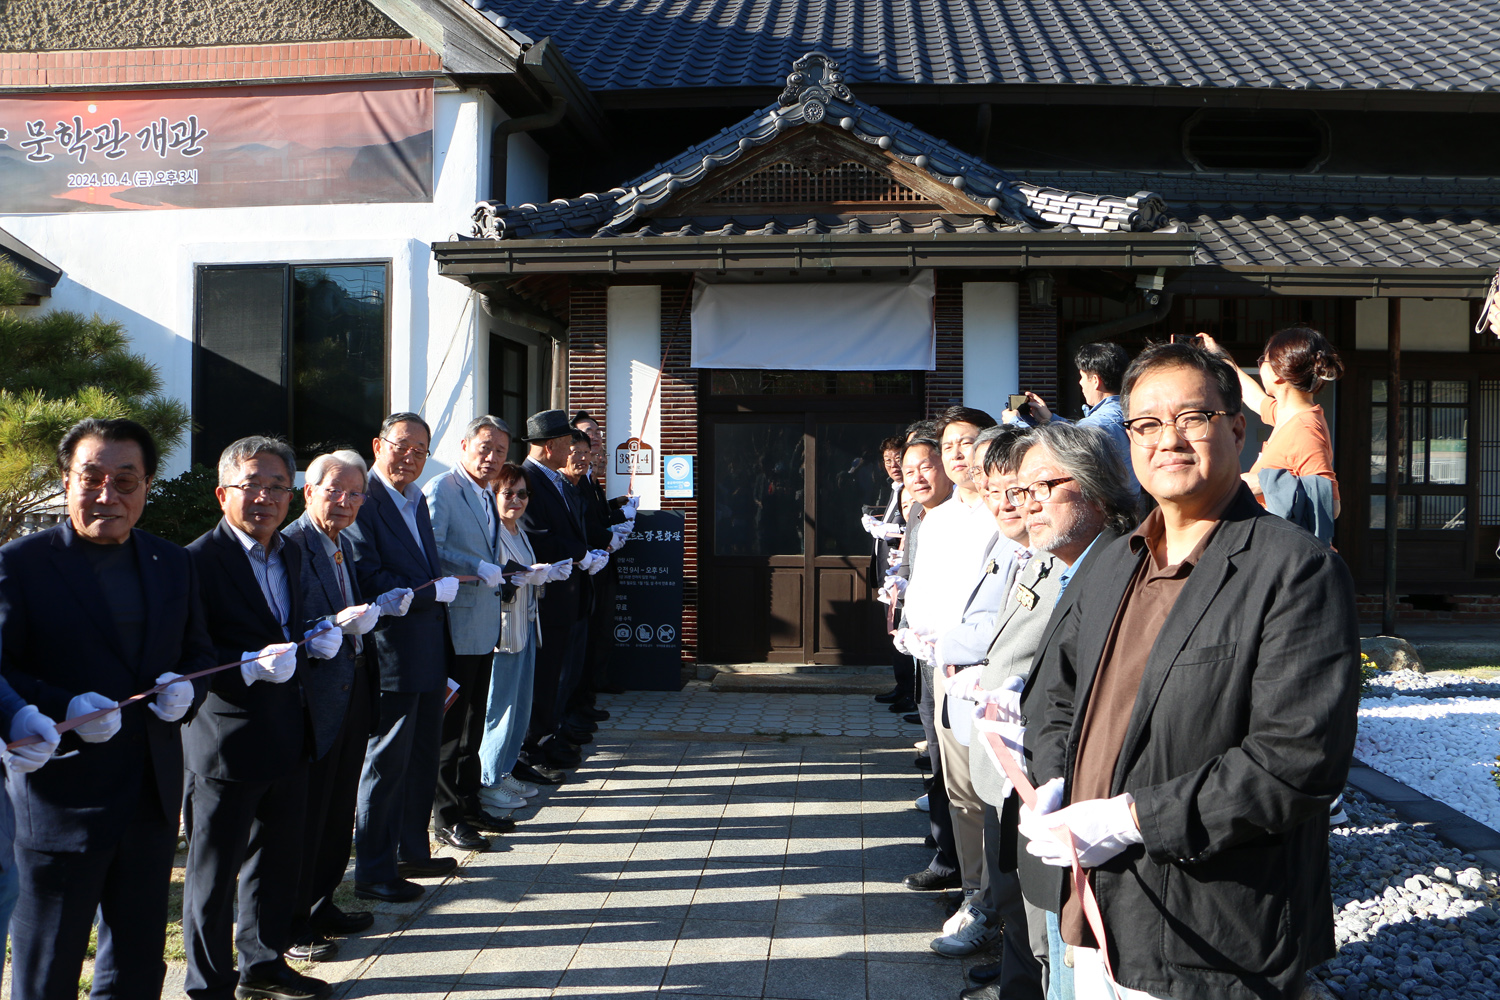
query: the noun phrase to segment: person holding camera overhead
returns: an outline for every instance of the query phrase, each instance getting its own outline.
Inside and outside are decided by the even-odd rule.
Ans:
[[[1094,426],[1105,432],[1121,458],[1130,488],[1138,494],[1139,485],[1133,471],[1129,440],[1123,424],[1124,419],[1119,397],[1122,378],[1130,362],[1129,352],[1116,343],[1102,342],[1082,345],[1073,357],[1084,402],[1084,415],[1077,423],[1082,426]],[[1053,414],[1041,396],[1029,390],[1023,394],[1010,396],[1010,406],[1002,414],[1002,423],[1012,426],[1043,426],[1053,422],[1073,423],[1065,418]]]

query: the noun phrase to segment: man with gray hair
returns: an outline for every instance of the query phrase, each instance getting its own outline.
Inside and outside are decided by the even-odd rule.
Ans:
[[[461,438],[459,464],[423,487],[442,573],[479,578],[474,582],[461,584],[449,607],[447,624],[455,655],[449,675],[458,685],[456,698],[444,714],[437,788],[432,811],[437,840],[460,848],[488,842],[478,834],[478,828],[500,833],[515,828],[513,819],[488,814],[477,799],[482,777],[478,753],[483,739],[494,650],[500,634],[504,558],[498,540],[499,513],[491,481],[497,476],[509,450],[512,433],[504,421],[487,414],[470,420]],[[511,810],[525,804],[522,795],[502,786],[491,790],[491,803]]]
[[[182,735],[187,784],[183,809],[188,845],[183,901],[183,929],[188,968],[184,991],[195,1000],[224,1000],[228,997],[306,1000],[328,995],[328,983],[295,972],[282,957],[292,944],[306,810],[309,748],[304,735],[314,727],[305,685],[305,657],[333,658],[342,644],[342,630],[322,621],[308,627],[301,596],[302,553],[279,533],[294,491],[295,455],[285,442],[257,435],[232,442],[220,456],[216,496],[224,516],[216,527],[186,546],[198,571],[207,629],[219,662],[242,661],[239,669],[213,674],[206,699]],[[238,975],[230,940],[238,948]],[[307,638],[306,652],[295,643]]]
[[[368,468],[357,452],[346,450],[318,456],[308,465],[303,488],[307,511],[281,533],[301,553],[301,596],[305,620],[333,619],[344,634],[337,654],[306,674],[302,682],[313,718],[313,760],[309,768],[303,871],[295,919],[296,939],[286,957],[307,962],[332,959],[338,946],[327,937],[355,933],[371,927],[374,916],[367,911],[344,912],[332,902],[332,894],[343,878],[349,857],[359,779],[371,723],[371,708],[378,683],[366,635],[381,615],[401,615],[411,599],[409,590],[395,590],[366,603],[354,571],[354,548],[340,533],[353,523],[366,494]]]

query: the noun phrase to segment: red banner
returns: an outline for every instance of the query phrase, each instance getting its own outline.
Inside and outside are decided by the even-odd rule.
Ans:
[[[58,94],[0,98],[0,215],[120,210],[431,201],[433,186],[433,86],[430,79],[285,86],[241,86],[93,94]]]

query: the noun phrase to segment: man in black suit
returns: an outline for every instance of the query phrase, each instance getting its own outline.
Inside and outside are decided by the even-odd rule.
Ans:
[[[212,675],[206,700],[182,735],[188,785],[183,807],[189,845],[183,899],[183,924],[188,963],[185,991],[195,1000],[226,1000],[230,997],[302,1000],[328,995],[327,983],[292,971],[281,956],[291,946],[306,813],[309,712],[303,684],[307,654],[324,658],[337,654],[340,634],[336,627],[307,629],[300,595],[301,553],[279,534],[294,489],[295,455],[283,441],[255,436],[232,442],[219,457],[217,497],[224,516],[216,527],[188,545],[199,575],[209,633],[218,662],[244,661],[239,668]],[[237,976],[230,938],[240,955]],[[309,639],[306,654],[294,643]]]
[[[202,699],[208,681],[177,681],[178,677],[214,665],[193,564],[182,548],[135,529],[157,467],[157,449],[147,429],[129,420],[84,420],[66,432],[57,452],[69,516],[57,526],[15,540],[0,550],[0,647],[4,676],[21,697],[51,718],[67,719],[113,704],[159,683],[174,682],[143,707],[111,712],[63,736],[64,756],[32,774],[11,770],[6,784],[17,811],[15,851],[21,892],[12,925],[13,997],[74,1000],[94,916],[100,916],[94,979],[105,991],[128,996],[159,995],[166,970],[162,955],[183,775],[180,723]]]
[[[581,466],[575,478],[571,466],[564,470],[565,478],[572,482],[582,501],[586,543],[593,556],[587,574],[588,604],[587,633],[579,680],[567,704],[563,722],[570,733],[585,735],[598,729],[598,723],[609,718],[609,712],[596,707],[597,693],[608,686],[609,654],[614,645],[613,630],[618,574],[612,554],[622,547],[629,531],[617,535],[614,527],[624,525],[623,497],[611,504],[600,479],[602,472],[603,437],[598,424],[587,411],[578,411],[572,418],[572,425],[585,440],[574,439],[573,454],[581,456]]]
[[[366,636],[383,614],[399,616],[411,595],[400,589],[365,604],[354,568],[353,543],[339,534],[354,521],[367,490],[367,466],[354,450],[317,456],[307,467],[304,489],[306,512],[281,532],[301,553],[303,569],[301,576],[302,613],[307,622],[332,618],[344,633],[336,656],[310,665],[302,680],[312,714],[313,760],[309,768],[302,879],[295,919],[296,938],[287,958],[323,962],[335,956],[338,947],[327,936],[357,933],[373,925],[373,915],[367,911],[344,912],[332,902],[332,894],[343,878],[350,852],[359,780],[372,721],[371,707],[378,682]]]
[[[417,483],[428,457],[431,438],[429,425],[416,413],[402,412],[388,415],[373,442],[374,461],[365,500],[347,534],[354,546],[356,571],[362,592],[374,594],[404,588],[414,591],[407,615],[382,621],[372,634],[379,679],[373,733],[367,746],[356,815],[356,895],[395,903],[413,900],[424,891],[408,877],[442,877],[457,869],[455,858],[431,856],[428,823],[437,785],[443,714],[451,652],[445,606],[457,594],[458,580],[443,575],[425,498]],[[445,842],[465,850],[487,850],[489,842],[471,831]]]
[[[1352,757],[1359,692],[1359,649],[1352,582],[1340,556],[1307,532],[1263,510],[1240,478],[1239,453],[1246,434],[1237,372],[1195,345],[1168,344],[1147,348],[1126,372],[1122,396],[1137,479],[1159,505],[1136,531],[1104,552],[1078,587],[1077,603],[1040,665],[1048,685],[1039,716],[1027,716],[1026,744],[1040,788],[1038,813],[1023,809],[1020,825],[1029,853],[1063,867],[1073,856],[1049,831],[1066,824],[1083,867],[1091,869],[1116,984],[1151,996],[1249,998],[1299,995],[1306,970],[1335,953],[1327,841],[1330,804],[1343,789]],[[1060,922],[1062,940],[1073,945],[1076,992],[1110,990],[1096,940],[1064,880]]]
[[[527,763],[562,768],[576,767],[582,761],[578,747],[563,736],[564,710],[585,651],[587,620],[585,573],[574,570],[564,577],[565,568],[547,583],[538,608],[541,641],[537,654],[531,722],[522,753]],[[526,440],[530,452],[523,466],[532,485],[531,499],[521,521],[539,561],[567,566],[584,559],[589,551],[585,534],[582,498],[562,474],[573,443],[573,429],[564,410],[556,409],[537,413],[528,419]]]

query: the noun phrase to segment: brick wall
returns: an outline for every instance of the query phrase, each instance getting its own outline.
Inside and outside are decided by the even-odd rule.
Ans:
[[[1056,304],[1035,305],[1031,302],[1028,283],[1022,282],[1020,288],[1019,325],[1020,345],[1020,381],[1022,391],[1029,389],[1036,392],[1055,407],[1059,402],[1058,383],[1058,335]]]
[[[607,433],[606,390],[607,357],[606,350],[607,315],[607,291],[602,288],[574,288],[569,293],[569,333],[567,359],[568,383],[568,411],[570,415],[579,410],[587,410],[600,424],[601,430]],[[605,455],[600,461],[608,462]]]
[[[1396,605],[1396,620],[1403,622],[1430,621],[1439,622],[1500,621],[1500,595],[1451,595],[1442,599],[1443,607],[1416,607],[1406,599],[1398,597]],[[1363,594],[1356,597],[1358,617],[1362,622],[1379,622],[1383,616],[1383,600],[1381,595]]]
[[[149,84],[181,84],[319,77],[349,78],[373,76],[434,75],[442,72],[441,58],[417,39],[371,39],[290,44],[38,52],[0,52],[0,88],[102,87]]]
[[[963,306],[962,281],[947,279],[939,275],[935,292],[934,317],[936,334],[936,368],[926,376],[926,411],[929,416],[934,415],[949,406],[962,403],[963,373]]]

